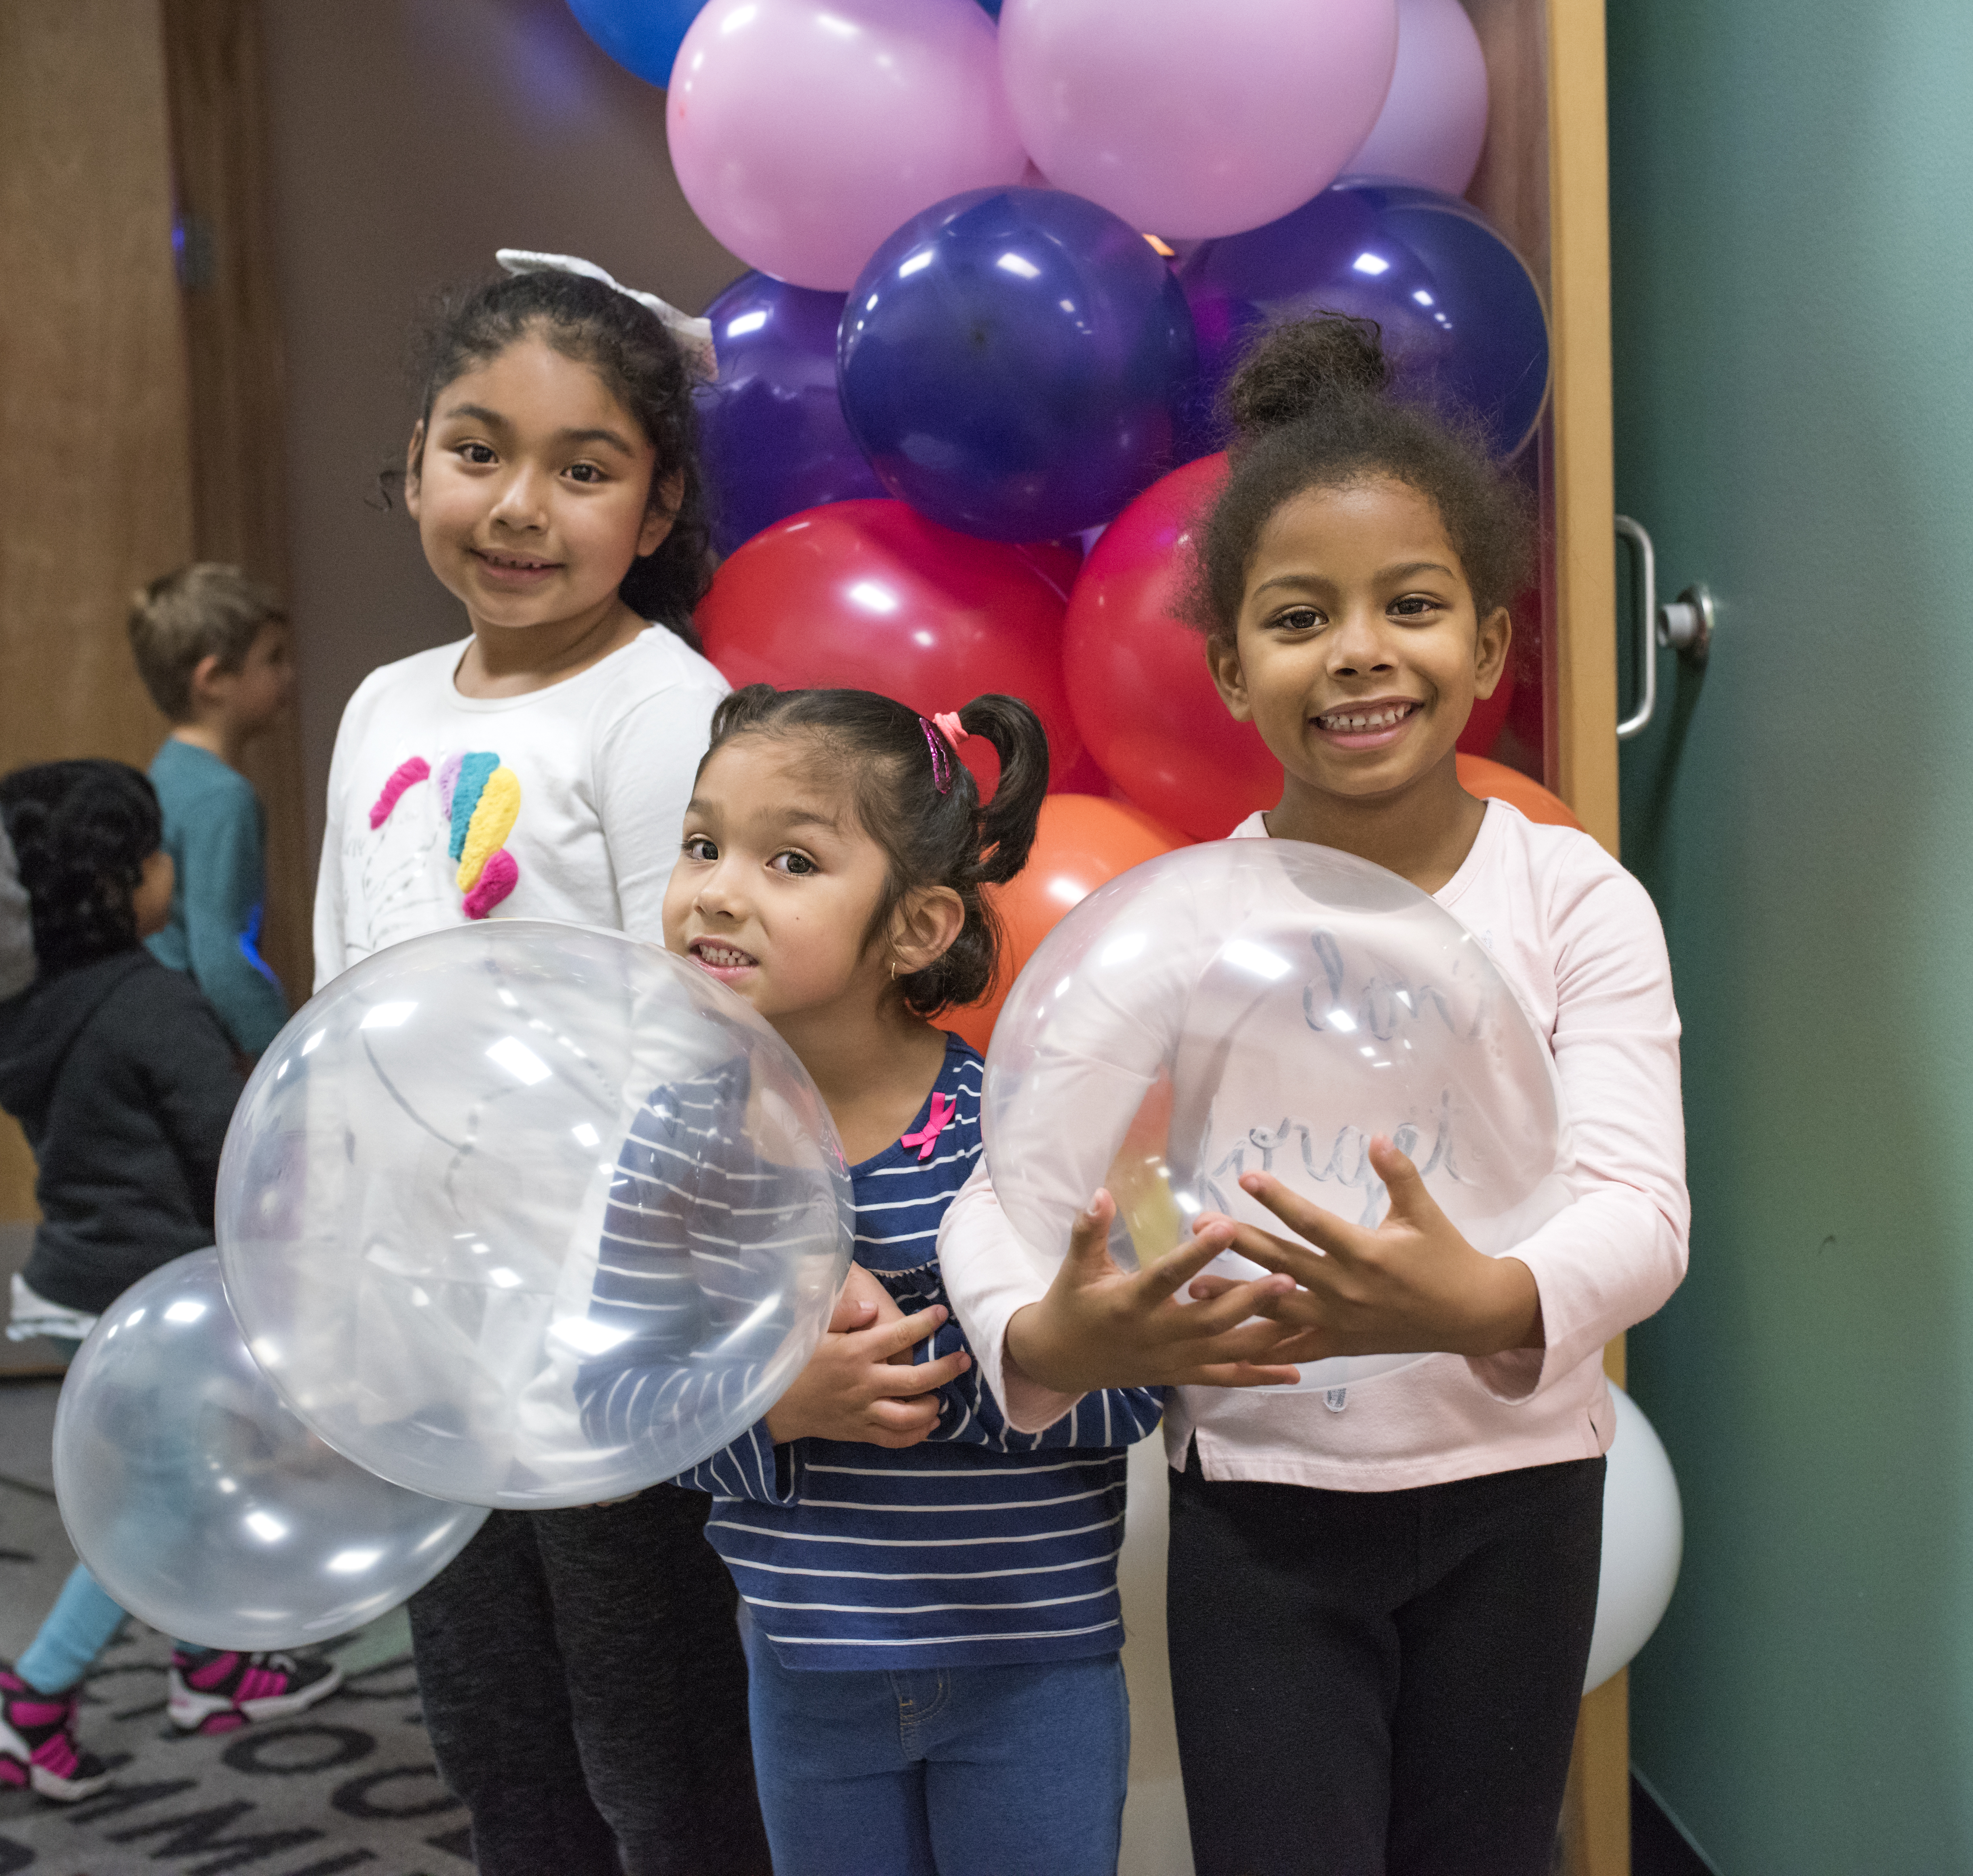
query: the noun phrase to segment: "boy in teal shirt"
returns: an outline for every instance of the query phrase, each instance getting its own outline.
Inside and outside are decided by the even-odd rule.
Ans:
[[[274,597],[233,567],[201,562],[160,578],[136,596],[129,623],[131,645],[147,689],[174,727],[149,771],[163,813],[164,843],[177,869],[169,925],[147,942],[161,963],[191,974],[216,1009],[242,1055],[257,1057],[287,1020],[286,997],[258,950],[265,895],[264,821],[260,801],[237,765],[244,749],[286,708],[293,690],[287,620]]]

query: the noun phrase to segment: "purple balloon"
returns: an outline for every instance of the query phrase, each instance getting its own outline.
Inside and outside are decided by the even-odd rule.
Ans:
[[[1000,17],[1000,67],[1015,123],[1028,153],[1054,185],[1098,201],[1140,229],[1171,240],[1221,236],[1278,218],[1334,179],[1373,125],[1390,81],[1397,46],[1396,0],[1006,0]]]
[[[1327,310],[1376,320],[1395,368],[1395,394],[1479,422],[1490,447],[1501,460],[1518,451],[1533,431],[1546,401],[1549,375],[1549,337],[1539,290],[1522,260],[1471,205],[1454,196],[1402,184],[1350,181],[1334,185],[1291,214],[1264,228],[1200,245],[1179,273],[1198,331],[1202,362],[1199,409],[1209,408],[1248,342],[1265,326]],[[1186,440],[1193,454],[1219,447],[1209,427],[1196,423]]]
[[[848,423],[885,488],[937,522],[977,536],[1017,542],[1057,539],[1106,522],[1172,463],[1176,423],[1196,371],[1192,322],[1173,273],[1136,230],[1097,205],[1063,192],[1022,188],[967,192],[907,222],[879,248],[850,294],[838,348],[839,381]]]
[[[843,414],[836,378],[836,342],[845,296],[791,286],[758,273],[749,273],[728,288],[708,309],[718,364],[718,382],[697,394],[704,458],[712,497],[714,545],[724,556],[772,523],[800,510],[843,499],[880,497],[886,493],[855,442]]]
[[[1345,165],[1350,176],[1400,180],[1455,195],[1464,195],[1479,163],[1487,133],[1489,95],[1484,55],[1477,32],[1461,0],[1398,0],[1399,34],[1396,63],[1383,108],[1368,137]]]
[[[797,285],[839,293],[848,287],[880,241],[905,220],[962,190],[1014,182],[1026,161],[1000,82],[996,27],[973,0],[710,0],[685,37],[667,93],[667,134],[672,165],[685,198],[719,242],[751,266]]]

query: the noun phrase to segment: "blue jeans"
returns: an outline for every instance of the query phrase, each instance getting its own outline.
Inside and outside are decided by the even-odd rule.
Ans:
[[[1123,1668],[1116,1654],[1032,1665],[847,1671],[788,1670],[757,1635],[750,1652],[750,1714],[757,1779],[777,1875],[780,1876],[1111,1876],[1116,1871],[1129,1755],[1129,1714]]]

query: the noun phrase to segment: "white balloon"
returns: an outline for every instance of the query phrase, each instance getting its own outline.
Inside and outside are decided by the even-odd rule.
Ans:
[[[1368,1147],[1381,1134],[1412,1156],[1428,1189],[1468,1241],[1492,1256],[1508,1252],[1565,1204],[1559,1085],[1546,1047],[1484,945],[1430,897],[1395,874],[1349,855],[1301,842],[1244,838],[1193,846],[1146,862],[1071,909],[1037,949],[1003,1007],[986,1065],[982,1109],[986,1157],[1005,1216],[1044,1269],[1059,1262],[1077,1215],[1100,1184],[1118,1203],[1116,1256],[1147,1262],[1172,1250],[1202,1211],[1278,1229],[1279,1223],[1237,1183],[1244,1172],[1266,1171],[1348,1223],[1374,1227],[1389,1206]],[[1340,1356],[1301,1365],[1301,1391],[1353,1387],[1432,1357],[1398,1354]],[[1229,1252],[1215,1261],[1216,1272],[1250,1279],[1258,1268]]]
[[[618,1498],[677,1474],[732,1440],[775,1402],[818,1342],[850,1259],[853,1214],[840,1145],[821,1097],[787,1044],[743,1001],[685,960],[618,933],[522,919],[479,922],[389,946],[342,974],[303,1008],[263,1055],[233,1119],[218,1178],[218,1236],[227,1293],[254,1357],[299,1419],[345,1457],[408,1489],[470,1504],[535,1510]]]
[[[1487,129],[1489,93],[1484,54],[1471,20],[1460,0],[1399,0],[1397,61],[1382,110],[1368,136],[1344,168],[1348,176],[1395,178],[1456,195],[1464,195],[1478,165]]]
[[[54,1469],[59,1511],[77,1554],[116,1603],[175,1638],[204,1645],[255,1650],[295,1646],[341,1635],[385,1613],[437,1574],[478,1531],[487,1512],[407,1491],[371,1475],[331,1449],[289,1411],[248,1353],[222,1288],[218,1252],[208,1249],[181,1257],[142,1278],[104,1312],[69,1369],[61,1393],[54,1434]]]
[[[1602,1684],[1631,1661],[1654,1632],[1670,1603],[1680,1569],[1683,1542],[1682,1508],[1677,1481],[1666,1451],[1647,1419],[1624,1390],[1612,1384],[1609,1388],[1616,1412],[1616,1432],[1608,1455],[1598,1609],[1585,1684],[1585,1694]]]

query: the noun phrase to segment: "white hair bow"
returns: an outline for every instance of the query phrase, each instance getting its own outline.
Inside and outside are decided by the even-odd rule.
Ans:
[[[496,261],[509,275],[544,272],[560,272],[591,277],[650,309],[675,336],[709,381],[716,377],[716,364],[711,321],[689,316],[659,297],[623,285],[596,264],[578,257],[503,248],[496,251]]]

